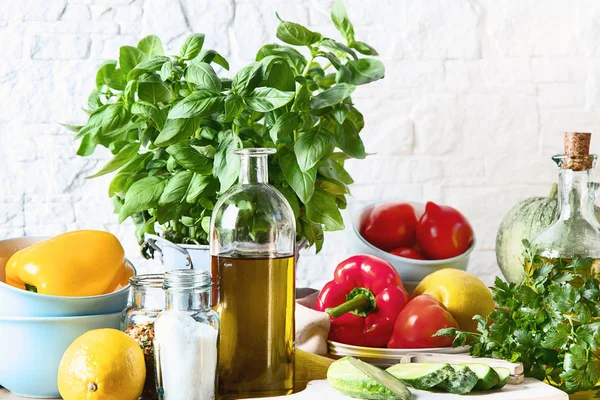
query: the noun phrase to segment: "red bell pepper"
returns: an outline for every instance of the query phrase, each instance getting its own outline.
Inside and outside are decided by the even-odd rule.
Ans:
[[[334,279],[326,284],[319,294],[316,304],[316,310],[328,312],[331,317],[331,325],[328,339],[347,344],[372,347],[385,347],[393,332],[395,320],[399,313],[410,298],[408,293],[403,286],[401,278],[391,264],[381,258],[370,255],[356,255],[340,263],[334,271]]]

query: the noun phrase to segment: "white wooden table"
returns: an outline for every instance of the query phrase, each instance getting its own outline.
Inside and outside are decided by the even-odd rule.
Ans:
[[[472,394],[467,396],[463,396],[441,393],[435,393],[410,389],[414,395],[412,399],[417,400],[460,400],[538,400],[568,400],[569,398],[567,394],[553,387],[531,378],[526,378],[523,384],[519,385],[508,385],[503,388],[504,389],[484,394]],[[306,390],[289,396],[275,397],[270,399],[316,400],[317,399],[340,400],[348,400],[348,397],[335,391],[325,380],[310,382]],[[24,398],[12,395],[3,389],[0,389],[0,400],[24,400]]]

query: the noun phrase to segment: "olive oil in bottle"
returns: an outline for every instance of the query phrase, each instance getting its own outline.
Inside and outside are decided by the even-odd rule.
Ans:
[[[221,326],[218,373],[219,399],[226,400],[288,395],[294,390],[294,340],[296,221],[291,207],[284,196],[268,183],[268,154],[273,154],[275,149],[243,149],[236,152],[241,158],[238,184],[223,194],[215,206],[211,219],[210,242],[212,262],[211,266],[213,287],[212,303],[220,318]]]
[[[234,398],[268,397],[289,394],[293,391],[294,347],[294,287],[295,277],[294,270],[295,260],[293,256],[280,256],[272,258],[241,257],[237,254],[212,256],[212,276],[219,276],[220,296],[216,310],[220,317],[222,330],[220,342],[219,387],[222,399],[227,399],[228,394]]]

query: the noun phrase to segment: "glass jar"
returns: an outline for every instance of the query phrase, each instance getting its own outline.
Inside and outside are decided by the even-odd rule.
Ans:
[[[217,392],[217,359],[219,331],[219,318],[212,309],[210,300],[211,282],[210,274],[206,271],[186,270],[175,270],[165,273],[164,287],[166,295],[166,309],[156,318],[154,343],[156,362],[157,390],[161,399],[170,400],[215,400]]]
[[[532,239],[531,243],[539,256],[546,260],[553,262],[560,259],[568,263],[575,257],[592,259],[590,274],[597,274],[600,270],[600,225],[595,216],[594,204],[598,186],[594,181],[594,171],[597,157],[588,153],[589,148],[590,134],[584,133],[566,133],[565,138],[565,153],[569,153],[575,142],[587,141],[582,148],[570,154],[555,155],[553,159],[559,167],[558,205],[559,215],[556,221]],[[535,270],[536,266],[530,263],[526,263],[526,271],[529,275]]]
[[[158,399],[158,395],[156,391],[155,368],[155,364],[153,344],[154,334],[154,324],[155,320],[159,314],[165,307],[165,297],[163,289],[163,284],[164,276],[161,274],[151,274],[147,275],[137,275],[129,279],[132,288],[130,305],[123,311],[121,319],[121,330],[137,341],[144,353],[147,375],[141,400],[151,400]]]
[[[215,206],[211,221],[211,262],[213,285],[213,302],[221,320],[221,337],[219,347],[219,393],[221,399],[230,399],[277,396],[293,393],[294,368],[295,251],[296,232],[294,212],[284,196],[268,183],[268,155],[275,153],[275,149],[257,149],[237,150],[241,163],[238,184],[223,194]]]

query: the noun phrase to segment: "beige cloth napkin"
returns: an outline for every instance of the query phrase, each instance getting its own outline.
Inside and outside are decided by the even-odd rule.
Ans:
[[[327,313],[314,310],[315,305],[318,292],[297,300],[295,315],[296,327],[296,348],[306,352],[321,355],[327,355],[328,352],[327,339],[330,327],[330,318]]]

